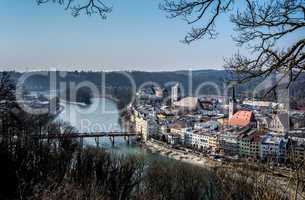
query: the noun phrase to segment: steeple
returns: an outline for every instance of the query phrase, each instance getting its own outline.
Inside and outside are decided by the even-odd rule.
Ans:
[[[232,101],[236,103],[237,101],[236,102],[235,90],[235,86],[233,86],[232,91]]]
[[[236,106],[237,102],[235,92],[235,85],[233,85],[232,90],[232,97],[230,98],[229,105],[229,119],[231,119],[231,117],[235,114],[236,110]]]

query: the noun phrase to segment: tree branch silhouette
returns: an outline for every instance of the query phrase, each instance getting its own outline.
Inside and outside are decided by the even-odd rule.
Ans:
[[[78,0],[36,0],[37,4],[39,5],[51,2],[59,4],[65,7],[65,10],[71,10],[72,12],[72,16],[76,17],[83,13],[90,16],[93,15],[97,15],[101,17],[102,19],[106,19],[108,14],[111,13],[112,9],[111,7],[106,5],[103,1],[99,0],[88,0],[84,1]]]
[[[184,42],[188,44],[205,37],[214,38],[217,36],[216,29],[216,23],[218,18],[226,13],[231,15],[231,21],[235,26],[235,30],[238,34],[232,39],[240,46],[247,47],[251,54],[250,58],[237,53],[230,58],[225,60],[226,64],[226,69],[229,71],[237,72],[238,82],[244,82],[257,77],[267,77],[273,73],[280,73],[290,78],[288,86],[299,78],[305,69],[305,55],[304,51],[305,41],[305,37],[298,38],[292,34],[304,31],[305,23],[305,0],[268,0],[264,1],[244,0],[239,4],[231,0],[165,0],[159,7],[168,13],[170,18],[182,17],[188,24],[203,23],[198,27],[193,29],[184,37]],[[280,45],[281,39],[292,37],[294,41],[290,44]]]

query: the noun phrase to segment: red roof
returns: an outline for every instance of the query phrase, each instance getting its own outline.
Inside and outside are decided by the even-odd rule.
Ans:
[[[229,125],[234,126],[238,126],[243,127],[249,125],[249,124],[253,119],[254,115],[252,111],[239,111],[235,113],[231,118],[230,120],[229,118]]]

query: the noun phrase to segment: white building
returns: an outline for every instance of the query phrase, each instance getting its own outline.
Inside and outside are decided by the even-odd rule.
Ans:
[[[167,135],[167,140],[169,144],[173,145],[177,145],[181,143],[181,135],[172,133],[171,133]]]
[[[290,123],[289,114],[285,112],[283,112],[279,113],[273,114],[272,119],[269,125],[269,129],[274,132],[278,132],[276,133],[284,135],[290,130]]]
[[[178,102],[176,101],[180,100],[181,96],[180,85],[181,84],[177,83],[171,88],[171,97],[172,103],[174,102]]]
[[[202,107],[200,103],[198,98],[196,97],[185,97],[178,101],[175,101],[172,103],[175,108],[179,111],[197,111],[201,109],[202,109]]]
[[[187,146],[194,147],[200,149],[204,149],[209,148],[209,141],[210,133],[206,132],[204,132],[197,130],[192,130],[191,128],[188,128],[184,129],[185,136],[184,141],[185,139],[185,145]]]
[[[282,103],[278,103],[269,101],[265,101],[251,100],[244,100],[243,103],[243,105],[247,105],[255,107],[269,108],[267,107],[271,108],[275,107],[284,108],[284,104]]]
[[[210,121],[206,122],[196,122],[194,125],[194,129],[200,130],[204,129],[208,131],[210,131],[218,129],[220,126],[219,122],[215,121]]]

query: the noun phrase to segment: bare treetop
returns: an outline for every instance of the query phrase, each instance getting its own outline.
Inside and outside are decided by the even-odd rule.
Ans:
[[[216,21],[220,15],[227,13],[231,14],[231,21],[234,25],[237,36],[233,38],[239,46],[246,46],[251,52],[251,58],[246,57],[239,54],[234,55],[231,59],[227,59],[227,69],[242,74],[240,81],[244,81],[259,77],[266,77],[273,73],[281,73],[283,78],[289,76],[290,80],[289,84],[297,79],[305,69],[305,54],[304,50],[305,42],[305,37],[298,38],[291,36],[294,32],[305,30],[305,0],[266,0],[262,1],[250,0],[241,0],[238,5],[235,0],[164,0],[164,2],[160,7],[169,14],[170,18],[182,17],[189,24],[199,24],[197,28],[193,28],[184,38],[184,43],[190,43],[194,41],[205,37],[214,38],[217,36],[216,27]],[[280,48],[278,41],[283,38],[289,38],[293,37],[294,41]]]
[[[38,4],[39,5],[50,2],[57,3],[64,6],[66,10],[71,10],[74,17],[76,17],[83,13],[87,15],[99,15],[102,19],[106,19],[108,14],[112,11],[112,8],[108,6],[101,0],[53,0],[36,0]]]
[[[201,39],[205,36],[209,37],[211,39],[216,37],[217,33],[215,29],[215,23],[218,16],[228,11],[230,7],[233,3],[233,0],[201,0],[197,1],[193,0],[165,0],[163,4],[159,5],[161,9],[169,13],[168,18],[182,17],[185,21],[186,20],[188,24],[193,24],[200,21],[200,20],[205,21],[203,25],[198,27],[193,27],[191,31],[185,36],[184,41],[186,43],[190,43],[196,40]]]

